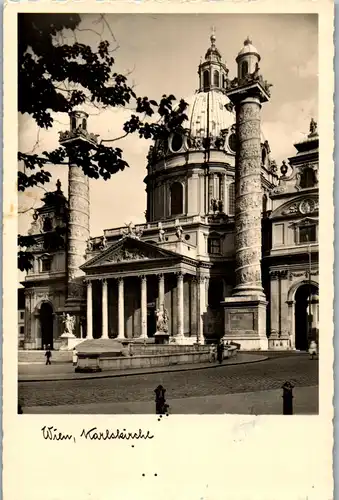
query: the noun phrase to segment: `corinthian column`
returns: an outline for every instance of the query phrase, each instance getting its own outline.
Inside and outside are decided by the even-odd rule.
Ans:
[[[183,278],[184,278],[183,274],[179,272],[178,274],[177,272],[177,331],[178,329],[177,334],[180,338],[184,336],[184,305],[183,284]]]
[[[87,335],[86,339],[92,339],[93,337],[93,330],[92,309],[92,282],[88,280],[87,285]]]
[[[146,276],[140,276],[141,284],[141,333],[140,337],[143,338],[147,338],[147,280]]]
[[[164,274],[158,274],[158,306],[161,310],[164,305]]]
[[[108,292],[107,280],[105,278],[102,282],[102,338],[107,339],[108,339],[108,302],[107,298]]]
[[[237,165],[235,176],[235,183],[236,197],[235,201],[236,257],[236,287],[234,291],[235,296],[263,295],[263,291],[261,279],[261,201],[262,197],[261,186],[261,150],[260,141],[261,137],[260,122],[260,112],[261,106],[259,97],[248,97],[238,103],[237,108],[238,150]]]
[[[119,278],[118,281],[118,335],[117,339],[123,339],[125,335],[124,334],[124,286],[124,282],[123,278]]]

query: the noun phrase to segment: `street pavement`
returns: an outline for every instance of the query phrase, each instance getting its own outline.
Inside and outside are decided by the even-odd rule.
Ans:
[[[267,360],[255,363],[219,366],[203,369],[135,375],[117,377],[68,380],[52,380],[37,382],[19,382],[18,389],[19,401],[23,407],[24,413],[108,413],[118,414],[135,413],[154,413],[154,390],[159,383],[166,387],[166,397],[172,413],[225,413],[262,414],[281,414],[282,404],[282,384],[289,379],[295,386],[294,393],[295,413],[308,414],[318,413],[318,361],[309,359],[309,355],[302,353],[272,353]]]

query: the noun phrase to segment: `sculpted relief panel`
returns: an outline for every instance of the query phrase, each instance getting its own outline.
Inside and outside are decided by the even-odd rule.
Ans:
[[[116,263],[124,261],[137,260],[145,260],[151,258],[152,258],[148,253],[147,255],[139,249],[131,250],[123,248],[118,251],[112,255],[107,257],[106,261],[109,262]]]
[[[239,106],[237,116],[239,123],[245,121],[256,119],[256,120],[260,119],[260,108],[259,104],[251,103],[244,103]]]

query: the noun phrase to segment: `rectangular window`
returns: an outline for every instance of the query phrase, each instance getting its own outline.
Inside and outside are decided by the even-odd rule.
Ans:
[[[208,253],[214,255],[220,255],[221,253],[221,240],[218,238],[209,238],[208,241]]]
[[[24,311],[20,311],[20,320],[24,320]]]
[[[317,241],[316,236],[316,225],[312,225],[310,226],[303,226],[299,227],[299,243],[302,244],[313,242]]]
[[[51,259],[43,259],[42,262],[42,272],[49,272],[51,269]]]
[[[20,335],[23,335],[24,333],[24,326],[20,326],[19,333],[20,331]]]

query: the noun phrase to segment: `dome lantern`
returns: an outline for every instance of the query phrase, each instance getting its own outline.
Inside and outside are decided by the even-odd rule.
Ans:
[[[206,53],[204,61],[201,61],[198,69],[199,79],[199,92],[206,92],[210,90],[216,90],[225,91],[226,87],[226,81],[229,70],[227,69],[226,64],[222,62],[222,58],[220,53],[216,46],[216,38],[214,29],[209,39],[211,43]]]
[[[236,61],[238,65],[238,79],[243,80],[248,74],[252,74],[258,69],[261,58],[256,47],[252,43],[252,41],[248,36],[245,41],[243,47],[238,54]]]

